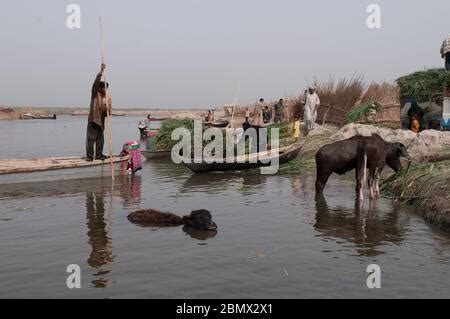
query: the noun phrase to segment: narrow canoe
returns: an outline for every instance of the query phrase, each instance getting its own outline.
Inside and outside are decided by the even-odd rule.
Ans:
[[[11,159],[6,159],[0,160],[0,183],[12,183],[35,182],[46,181],[65,180],[96,177],[111,176],[110,159],[103,160],[96,160],[88,163],[84,157],[54,157],[52,158]],[[131,156],[113,156],[114,174],[123,174],[126,170],[126,163]]]
[[[196,173],[202,172],[219,171],[241,170],[255,168],[270,165],[270,161],[278,158],[279,164],[284,164],[295,158],[300,152],[304,142],[300,142],[289,145],[289,146],[263,152],[255,153],[248,155],[229,158],[224,159],[223,163],[213,162],[209,163],[204,159],[201,163],[189,162],[191,163],[183,161],[183,164]]]
[[[221,120],[218,120],[210,122],[203,122],[203,125],[208,126],[220,128],[227,127],[229,123],[229,121],[228,120],[224,120],[220,119]]]

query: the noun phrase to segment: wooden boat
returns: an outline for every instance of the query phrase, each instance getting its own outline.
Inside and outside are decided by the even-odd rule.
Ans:
[[[169,119],[168,117],[161,117],[159,118],[155,117],[152,117],[148,118],[148,121],[152,122],[151,121],[159,122]]]
[[[65,180],[98,177],[111,176],[110,160],[107,159],[103,161],[99,160],[88,162],[82,157],[55,157],[53,158],[12,159],[6,159],[0,160],[0,183],[12,183],[35,182],[46,181]],[[124,174],[126,170],[126,164],[130,157],[129,155],[124,157],[118,156],[113,156],[114,174]]]
[[[56,120],[56,114],[48,115],[37,114],[31,113],[25,113],[21,114],[21,120],[38,119],[47,119]]]
[[[237,156],[229,158],[224,158],[223,163],[212,162],[208,164],[207,159],[203,158],[202,162],[198,163],[193,162],[187,163],[183,160],[183,164],[196,173],[214,171],[221,171],[240,170],[260,167],[270,165],[270,160],[278,158],[280,164],[286,163],[295,158],[299,153],[304,143],[305,142],[297,142],[286,147],[282,147],[277,149],[246,155]]]
[[[219,120],[209,122],[205,121],[204,120],[203,125],[207,126],[220,128],[227,127],[229,123],[229,121],[225,119],[217,119]]]
[[[75,111],[70,115],[75,116],[87,116],[89,115],[89,111],[85,110],[79,110]]]
[[[167,151],[149,150],[141,150],[142,155],[146,158],[149,159],[158,158],[162,158],[171,157],[171,150]]]

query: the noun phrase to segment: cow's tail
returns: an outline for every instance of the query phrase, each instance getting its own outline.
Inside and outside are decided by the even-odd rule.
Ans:
[[[363,186],[366,182],[367,178],[367,172],[366,174],[367,168],[367,159],[368,161],[367,152],[367,146],[366,142],[362,142],[364,143],[359,147],[358,146],[357,157],[357,161],[358,169],[363,178],[362,177],[362,182]]]
[[[365,147],[364,149],[364,157],[362,169],[363,169],[363,184],[365,184],[367,179],[367,172],[366,174],[367,170],[367,153]]]

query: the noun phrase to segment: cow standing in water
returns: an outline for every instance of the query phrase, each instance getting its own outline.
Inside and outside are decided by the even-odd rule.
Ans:
[[[400,143],[392,143],[386,142],[377,134],[372,134],[372,136],[355,136],[351,138],[323,146],[316,154],[315,158],[317,170],[316,181],[316,193],[322,194],[327,181],[332,172],[341,175],[355,168],[356,178],[356,190],[360,200],[363,200],[363,184],[366,179],[366,168],[368,171],[368,184],[371,198],[379,197],[379,182],[382,170],[386,164],[396,172],[401,168],[400,157],[410,158],[405,146]]]

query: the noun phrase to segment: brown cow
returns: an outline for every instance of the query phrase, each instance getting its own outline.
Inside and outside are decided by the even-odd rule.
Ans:
[[[400,157],[404,157],[409,159],[409,155],[404,145],[400,143],[392,143],[386,142],[377,134],[372,134],[372,136],[356,136],[324,146],[315,155],[317,169],[316,184],[316,193],[321,194],[329,177],[333,172],[342,175],[351,170],[355,169],[357,183],[356,188],[360,201],[363,197],[362,186],[366,177],[366,167],[369,171],[368,176],[368,182],[370,193],[370,198],[374,198],[379,196],[379,181],[382,170],[386,164],[396,172],[401,168]]]

